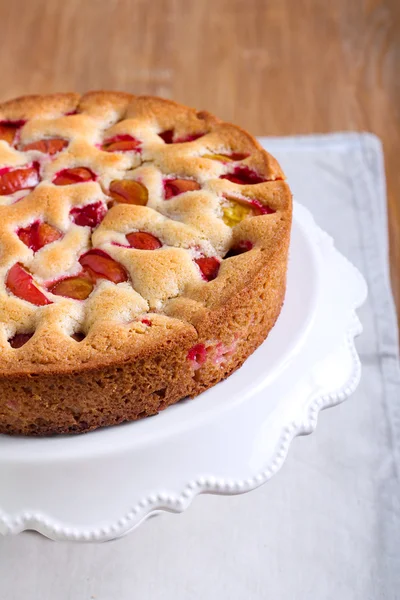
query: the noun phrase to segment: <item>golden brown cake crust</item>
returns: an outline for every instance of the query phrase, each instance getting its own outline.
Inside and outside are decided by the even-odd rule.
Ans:
[[[100,91],[86,93],[23,97],[0,104],[0,433],[35,435],[82,432],[155,414],[186,396],[194,397],[236,370],[267,336],[279,315],[284,298],[292,211],[291,193],[277,162],[246,132],[209,114],[163,99]],[[147,203],[116,201],[111,193],[113,182],[134,181],[147,190]],[[89,296],[79,299],[59,293],[58,283],[76,278],[91,286]],[[108,260],[105,273],[85,267],[84,256],[93,256],[93,249]],[[135,232],[150,234],[159,246],[143,250],[129,240]],[[76,214],[98,205],[98,222],[83,223]],[[53,154],[41,149],[43,140],[61,140],[64,146]],[[51,228],[42,247],[36,240],[38,222]],[[59,181],[82,167],[92,179]],[[28,284],[11,275],[16,264],[30,279]],[[38,179],[32,183],[20,184],[26,173]],[[137,144],[137,148],[122,149],[120,142]],[[192,182],[197,187],[183,188],[181,180]]]

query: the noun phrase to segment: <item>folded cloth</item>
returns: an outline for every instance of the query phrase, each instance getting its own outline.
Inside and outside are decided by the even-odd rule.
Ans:
[[[286,172],[296,199],[311,210],[319,224],[332,235],[338,248],[363,272],[369,287],[369,298],[359,312],[365,331],[356,342],[363,365],[362,381],[354,396],[339,407],[321,415],[316,432],[310,437],[295,440],[283,469],[265,486],[247,495],[230,498],[206,496],[196,499],[188,511],[177,517],[164,515],[147,523],[132,534],[116,542],[102,545],[53,544],[37,535],[23,534],[14,538],[0,538],[0,598],[15,600],[25,597],[31,600],[111,600],[149,599],[154,600],[379,600],[400,598],[400,378],[396,319],[389,282],[386,198],[382,151],[379,139],[369,134],[346,133],[292,138],[261,138],[263,145],[277,157]]]

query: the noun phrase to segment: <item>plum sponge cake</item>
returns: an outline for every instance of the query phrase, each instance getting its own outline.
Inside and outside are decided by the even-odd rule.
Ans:
[[[101,91],[81,95],[73,93],[22,97],[0,104],[0,433],[30,435],[79,433],[152,415],[185,397],[193,397],[232,374],[265,339],[279,315],[284,298],[292,212],[291,194],[278,163],[248,133],[207,113],[164,99]]]

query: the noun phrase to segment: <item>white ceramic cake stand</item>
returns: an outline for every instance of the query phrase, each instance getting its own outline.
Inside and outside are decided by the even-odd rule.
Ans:
[[[334,247],[331,239],[319,229],[306,209],[296,204],[294,217],[286,301],[278,322],[266,341],[246,362],[242,368],[226,380],[195,399],[181,402],[156,416],[134,423],[110,428],[79,436],[34,439],[0,436],[0,533],[6,535],[32,529],[56,540],[102,541],[118,537],[126,533],[152,514],[161,511],[180,512],[186,509],[198,493],[235,494],[249,491],[268,481],[279,469],[284,461],[291,441],[295,436],[312,432],[316,425],[319,411],[343,401],[355,390],[360,377],[360,363],[354,345],[354,337],[362,331],[355,310],[366,298],[366,285],[360,274]]]

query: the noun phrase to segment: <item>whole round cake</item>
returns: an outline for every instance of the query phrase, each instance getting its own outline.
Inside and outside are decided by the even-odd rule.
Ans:
[[[279,315],[284,298],[292,211],[291,193],[278,164],[248,133],[209,114],[158,98],[103,91],[79,95],[73,93],[22,97],[0,104],[0,433],[32,435],[79,433],[152,415],[183,398],[196,396],[236,370],[267,336]]]

